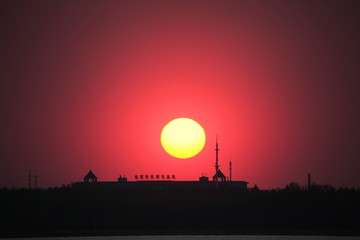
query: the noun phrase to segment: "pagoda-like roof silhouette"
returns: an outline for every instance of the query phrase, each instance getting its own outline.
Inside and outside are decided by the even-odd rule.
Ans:
[[[84,181],[87,182],[89,182],[91,180],[93,182],[97,182],[97,178],[94,173],[90,170],[88,174],[84,177]]]
[[[227,177],[222,173],[220,169],[218,169],[217,174],[216,173],[213,177],[213,179],[217,178],[221,178],[222,179]]]

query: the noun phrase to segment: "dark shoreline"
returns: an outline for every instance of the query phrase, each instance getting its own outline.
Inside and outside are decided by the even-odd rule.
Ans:
[[[262,191],[240,190],[231,188],[209,189],[179,189],[153,190],[146,189],[126,190],[116,190],[96,188],[84,189],[62,188],[46,190],[30,190],[22,189],[12,190],[4,189],[0,190],[1,207],[0,224],[0,237],[52,237],[75,236],[100,236],[155,235],[318,235],[341,236],[360,236],[360,191],[352,189],[335,189],[327,187],[319,187],[309,191],[299,188],[290,187],[271,191]]]
[[[211,229],[191,230],[184,230],[178,229],[174,230],[166,229],[162,229],[160,230],[153,230],[149,231],[139,230],[125,230],[117,231],[113,230],[91,231],[72,231],[50,232],[30,232],[23,233],[19,232],[13,233],[1,234],[0,238],[35,238],[58,237],[91,237],[122,236],[190,236],[205,236],[209,235],[214,236],[233,236],[235,235],[240,236],[244,235],[245,236],[319,236],[358,237],[360,236],[358,231],[354,232],[350,232],[322,231],[304,231],[300,232],[296,231],[287,231],[281,230],[277,231],[272,230],[254,231],[249,230],[245,231],[230,230],[224,229],[215,231]]]

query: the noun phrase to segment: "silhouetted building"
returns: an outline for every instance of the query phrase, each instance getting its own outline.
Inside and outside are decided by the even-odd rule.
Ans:
[[[231,187],[239,189],[247,189],[248,182],[244,181],[227,181],[227,178],[220,169],[218,157],[218,151],[219,151],[217,138],[216,140],[216,145],[215,152],[216,150],[215,167],[215,175],[212,177],[213,181],[209,181],[209,177],[203,176],[199,177],[199,181],[175,181],[175,175],[135,175],[135,181],[128,181],[126,177],[121,175],[116,181],[101,182],[97,182],[97,178],[94,173],[90,170],[88,174],[84,178],[84,182],[78,182],[71,185],[77,188],[81,187],[90,188],[98,187],[105,188],[136,188],[159,189],[163,189],[175,187],[176,188],[190,189],[193,188],[205,188],[224,187]],[[231,168],[232,166],[230,161],[230,176],[231,174]]]
[[[127,178],[126,178],[124,174],[124,176],[120,175],[119,179],[118,177],[118,182],[127,182]]]
[[[84,177],[84,182],[97,182],[97,178],[94,173],[90,170],[88,174]]]
[[[217,182],[216,183],[216,186],[218,186],[218,184],[219,178],[222,182],[226,181],[226,176],[221,172],[219,162],[218,155],[218,151],[220,150],[218,146],[218,140],[216,137],[216,148],[214,149],[216,153],[215,162],[215,175],[213,177],[213,181]],[[230,164],[230,169],[231,167],[231,162]]]
[[[209,178],[205,176],[201,176],[203,177],[199,177],[199,181],[202,182],[208,182],[209,180]]]
[[[254,191],[260,191],[259,187],[255,184],[253,188],[251,189]]]
[[[209,180],[209,178],[205,176],[200,177],[198,181],[176,181],[172,178],[171,180],[166,178],[157,180],[149,180],[139,179],[136,181],[128,181],[126,177],[121,175],[116,181],[104,181],[98,182],[96,176],[91,170],[84,178],[84,182],[78,182],[71,184],[75,188],[100,188],[123,189],[152,189],[156,190],[157,189],[180,188],[184,189],[201,188],[214,188],[214,182]],[[243,190],[247,189],[248,182],[244,181],[222,181],[224,180],[218,182],[218,187],[231,187]],[[222,173],[217,174],[224,179],[225,177]]]
[[[213,177],[213,181],[219,181],[220,178],[220,181],[226,181],[226,176],[222,173],[220,169],[219,168],[216,174],[215,172],[215,175]]]

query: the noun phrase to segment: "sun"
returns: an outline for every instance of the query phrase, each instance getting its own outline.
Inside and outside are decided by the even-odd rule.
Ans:
[[[189,118],[178,118],[173,120],[166,124],[162,130],[161,135],[161,144],[165,151],[169,154],[174,157],[183,159],[192,157],[198,154],[203,148],[205,144],[206,140],[206,136],[205,132],[203,128],[200,124],[193,120]]]

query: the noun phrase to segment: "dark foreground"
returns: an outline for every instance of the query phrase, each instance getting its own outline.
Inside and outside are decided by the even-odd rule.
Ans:
[[[139,190],[81,189],[62,188],[47,190],[0,190],[0,237],[50,236],[123,235],[195,235],[199,234],[204,235],[250,234],[303,235],[360,235],[360,190],[335,190],[331,188],[318,188],[310,191],[296,188],[289,188],[273,191],[242,191],[235,189],[199,189],[185,190],[179,189],[157,190]]]

